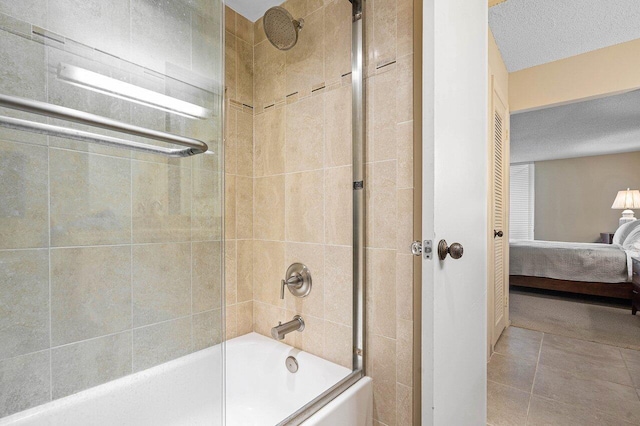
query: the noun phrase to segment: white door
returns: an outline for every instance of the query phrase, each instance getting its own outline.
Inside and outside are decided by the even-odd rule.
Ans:
[[[497,87],[492,87],[491,114],[490,186],[491,202],[489,238],[489,294],[488,315],[491,320],[490,327],[491,348],[493,349],[508,322],[508,261],[509,257],[508,234],[509,184],[509,144],[508,140],[509,124],[508,110],[504,96],[499,93]]]
[[[423,240],[433,240],[434,254],[430,260],[422,259],[422,425],[486,425],[487,265],[488,202],[487,103],[487,2],[471,0],[434,0],[423,4],[423,86],[422,95],[423,117]],[[448,256],[442,261],[438,259],[437,248],[439,240],[460,243],[464,249],[463,257],[456,260]]]

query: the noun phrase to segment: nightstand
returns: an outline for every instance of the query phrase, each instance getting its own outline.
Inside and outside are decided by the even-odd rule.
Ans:
[[[633,283],[632,292],[632,314],[635,315],[640,308],[640,259],[633,257],[632,260],[632,269],[633,267],[632,276],[632,285]]]
[[[613,240],[614,233],[610,233],[606,232],[608,233],[600,233],[600,243],[611,244],[612,244]]]

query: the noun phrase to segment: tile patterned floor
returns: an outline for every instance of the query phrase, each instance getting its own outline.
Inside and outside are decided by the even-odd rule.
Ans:
[[[492,426],[545,425],[563,426],[620,425],[640,425],[640,351],[631,350],[514,327],[509,327],[498,342],[488,365],[488,424]]]

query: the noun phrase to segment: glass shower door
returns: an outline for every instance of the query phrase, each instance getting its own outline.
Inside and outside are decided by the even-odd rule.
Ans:
[[[178,367],[199,380],[161,389],[147,398],[132,399],[126,403],[166,424],[183,421],[222,424],[223,378],[223,261],[222,26],[222,6],[219,0],[34,0],[22,2],[0,0],[0,343],[0,419],[72,395],[133,375],[135,383]]]

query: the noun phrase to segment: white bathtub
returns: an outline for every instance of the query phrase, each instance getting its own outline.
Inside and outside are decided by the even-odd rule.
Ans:
[[[99,426],[124,425],[209,426],[222,424],[221,400],[222,394],[222,372],[220,366],[222,346],[218,345],[158,366],[13,415],[0,420],[0,426],[10,425],[31,426],[49,425],[54,426]],[[348,374],[350,370],[255,333],[251,333],[226,342],[226,424],[230,426],[253,425],[275,425]],[[372,386],[369,378],[363,378],[303,424],[310,426],[367,426],[372,424]],[[291,373],[286,369],[285,360],[290,355],[295,356],[299,365],[298,373]]]
[[[275,425],[351,373],[351,370],[258,334],[251,333],[232,340],[227,343],[227,376],[226,380],[227,392],[227,422],[228,426]],[[347,390],[320,412],[305,422],[304,426],[337,426],[341,425],[358,426],[372,425],[372,387],[370,378],[364,378]],[[286,368],[285,361],[288,356],[295,356],[300,367],[296,373],[290,373]]]

